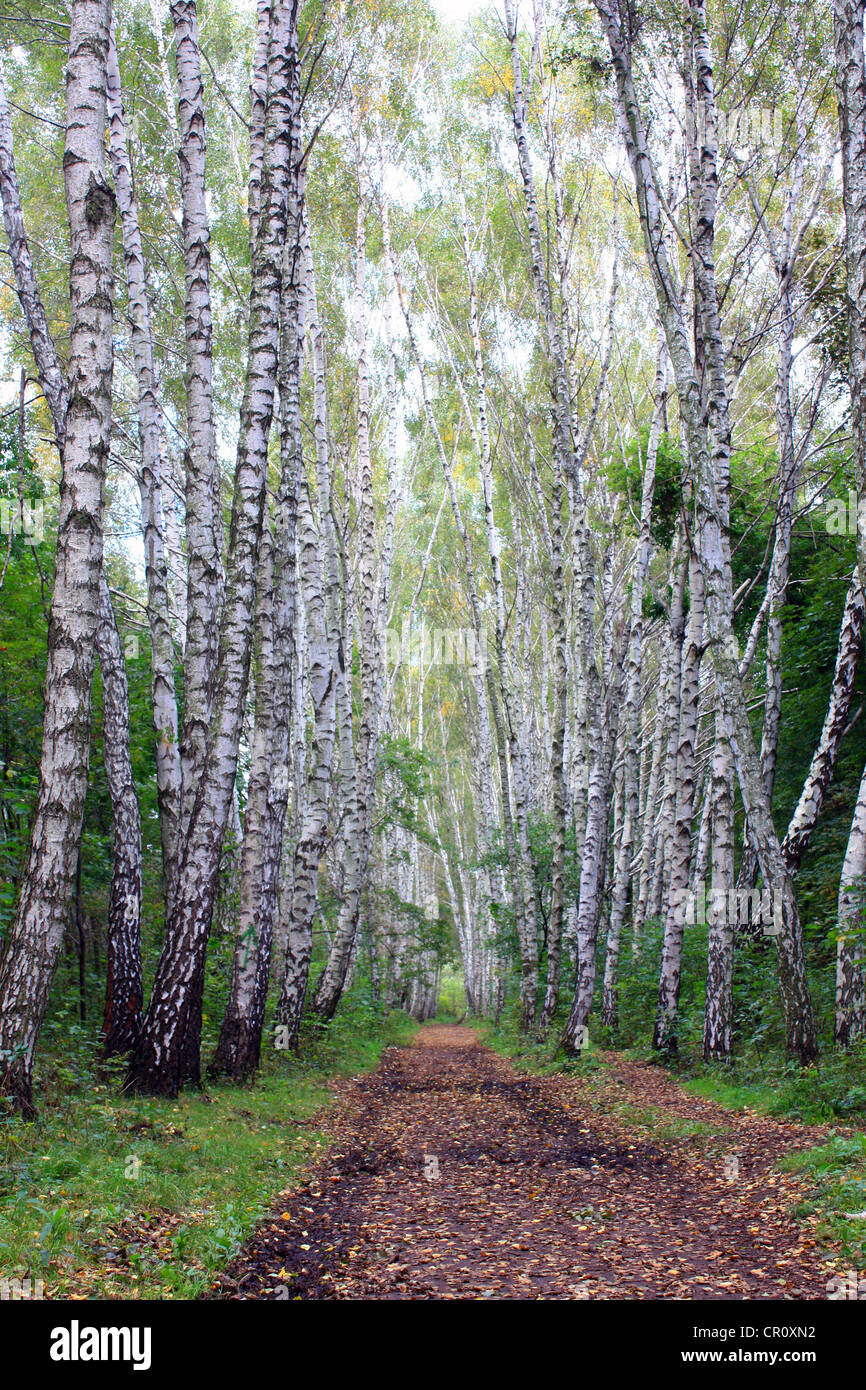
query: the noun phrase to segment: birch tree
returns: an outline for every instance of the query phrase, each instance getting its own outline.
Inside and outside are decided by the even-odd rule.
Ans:
[[[56,569],[52,596],[39,793],[31,840],[31,852],[16,916],[0,965],[0,1087],[24,1112],[31,1112],[33,1056],[72,898],[87,781],[92,677],[99,609],[99,584],[102,564],[104,487],[110,439],[114,284],[112,264],[115,200],[105,169],[106,95],[109,13],[102,0],[75,0],[71,12],[68,59],[64,183],[70,231],[70,332],[68,409],[65,418]],[[23,227],[13,226],[20,252],[24,253]]]
[[[291,157],[293,120],[299,96],[297,6],[294,2],[272,7],[268,68],[268,94],[261,211],[253,266],[243,403],[241,408],[225,599],[221,623],[214,709],[208,737],[207,757],[187,834],[176,902],[167,922],[165,939],[139,1041],[131,1060],[127,1085],[142,1092],[173,1095],[196,1068],[198,1049],[196,1007],[214,903],[221,845],[231,805],[252,646],[250,621],[254,597],[266,485],[267,455],[277,373],[280,294],[290,186],[300,174]],[[192,1021],[192,1044],[187,1043],[186,1029]]]
[[[866,581],[866,353],[866,67],[863,8],[852,0],[833,0],[837,95],[839,109],[844,197],[849,363],[852,429],[858,489],[857,518],[857,546],[861,585]],[[866,1019],[866,984],[861,897],[862,878],[866,870],[866,776],[864,772],[842,871],[839,894],[839,930],[837,954],[835,1035],[846,1046],[862,1036]]]
[[[175,681],[175,659],[163,525],[161,433],[150,307],[147,292],[143,249],[129,156],[114,25],[112,19],[107,68],[107,95],[109,118],[109,151],[120,220],[127,286],[131,337],[138,389],[138,407],[141,466],[139,484],[147,589],[147,610],[151,649],[151,679],[156,755],[158,796],[166,904],[171,906],[178,869],[181,827],[181,773]]]
[[[127,1054],[136,1043],[143,1002],[143,982],[141,940],[142,891],[142,845],[140,812],[130,755],[130,724],[129,697],[124,652],[104,576],[100,584],[96,645],[102,677],[103,736],[105,769],[111,796],[114,838],[112,874],[108,907],[105,1011],[102,1034],[102,1053],[106,1056]]]
[[[726,439],[724,380],[714,297],[712,259],[700,263],[704,285],[703,326],[705,345],[715,363],[714,459],[710,452],[692,354],[666,250],[657,176],[648,151],[644,122],[633,83],[631,31],[619,10],[605,0],[595,0],[612,57],[623,136],[633,173],[644,241],[672,365],[694,478],[696,537],[706,592],[706,622],[727,736],[734,753],[742,796],[749,816],[765,881],[778,900],[780,924],[776,942],[788,1049],[806,1063],[817,1053],[817,1038],[805,970],[802,937],[794,892],[781,852],[763,785],[740,682],[738,657],[731,621],[731,585],[729,560],[719,494],[727,486],[724,472]],[[706,248],[711,254],[715,183],[714,164],[715,112],[711,65],[705,41],[703,9],[697,17],[698,83],[706,133],[701,155],[710,163],[704,180],[705,200],[702,211]]]
[[[280,446],[281,472],[272,542],[266,498],[259,561],[257,612],[259,640],[254,742],[244,830],[240,900],[232,986],[212,1070],[224,1070],[235,1079],[245,1078],[258,1067],[269,976],[273,934],[279,899],[279,877],[288,799],[296,589],[296,539],[300,481],[303,468],[300,411],[301,354],[304,325],[304,284],[301,230],[303,215],[303,180],[300,126],[300,91],[294,97],[291,160],[296,172],[289,199],[280,306]]]

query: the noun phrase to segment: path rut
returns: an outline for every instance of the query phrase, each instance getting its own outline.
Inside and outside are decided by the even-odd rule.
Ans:
[[[420,1030],[412,1046],[387,1050],[377,1071],[340,1085],[340,1103],[325,1123],[333,1144],[300,1186],[282,1197],[278,1208],[215,1285],[210,1297],[253,1299],[825,1299],[832,1260],[791,1210],[807,1191],[803,1178],[774,1171],[780,1154],[822,1141],[816,1130],[728,1110],[689,1095],[659,1069],[613,1060],[611,1066],[583,1076],[527,1076],[484,1046],[467,1027],[428,1026]]]

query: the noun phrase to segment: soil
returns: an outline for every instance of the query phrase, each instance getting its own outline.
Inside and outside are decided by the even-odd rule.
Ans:
[[[792,1210],[808,1191],[805,1179],[775,1169],[782,1154],[822,1142],[824,1133],[691,1097],[665,1071],[608,1056],[607,1065],[579,1075],[527,1076],[481,1043],[470,1027],[424,1026],[410,1047],[388,1049],[376,1072],[339,1084],[339,1103],[324,1121],[331,1142],[326,1154],[278,1207],[214,1286],[209,1297],[237,1299],[826,1299],[832,1259]]]

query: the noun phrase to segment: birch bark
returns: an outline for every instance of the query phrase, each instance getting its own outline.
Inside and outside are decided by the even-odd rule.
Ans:
[[[272,420],[278,361],[279,313],[289,195],[301,172],[291,157],[293,125],[299,99],[297,0],[273,5],[268,66],[268,102],[261,217],[253,265],[246,368],[235,477],[226,595],[221,621],[216,690],[205,766],[187,834],[175,908],[167,923],[165,940],[139,1042],[130,1062],[128,1087],[148,1093],[175,1095],[185,1078],[195,1080],[200,1020],[196,1007],[213,909],[221,847],[231,805],[250,664],[252,617],[267,478],[267,448]]]
[[[70,16],[64,180],[70,231],[70,348],[56,564],[49,629],[40,781],[28,863],[17,911],[0,967],[0,1088],[24,1113],[32,1113],[32,1069],[33,1055],[72,899],[87,783],[93,665],[99,613],[99,583],[102,565],[104,491],[110,439],[114,284],[112,263],[115,199],[105,172],[106,88],[109,11],[103,0],[73,0]]]
[[[857,549],[861,583],[866,587],[866,57],[864,53],[864,11],[858,0],[833,0],[836,82],[840,124],[845,218],[850,398],[858,493],[857,516]],[[835,1033],[838,1041],[848,1045],[863,1035],[866,1012],[866,974],[864,968],[862,889],[866,863],[866,786],[861,785],[840,882]]]
[[[170,910],[177,876],[180,845],[181,775],[174,671],[175,656],[172,636],[167,567],[162,527],[162,503],[160,422],[150,309],[147,293],[142,242],[129,158],[114,26],[112,21],[107,70],[107,94],[109,121],[109,151],[121,225],[132,348],[138,388],[138,409],[141,462],[139,485],[151,654],[151,687],[156,754],[157,785],[166,905]]]
[[[259,560],[258,596],[260,637],[253,750],[245,823],[236,950],[228,1004],[212,1069],[242,1080],[254,1072],[259,1064],[275,922],[279,900],[279,881],[290,781],[290,733],[292,720],[298,493],[304,466],[301,433],[301,379],[304,326],[305,322],[302,232],[304,189],[299,90],[294,98],[290,161],[295,172],[289,194],[281,289],[279,386],[281,472],[272,542],[266,497]]]
[[[667,362],[663,343],[659,348],[653,396],[654,403],[642,483],[641,508],[637,553],[632,578],[625,703],[624,806],[622,837],[614,886],[606,949],[602,1007],[602,1020],[609,1028],[617,1027],[617,981],[620,944],[629,887],[633,871],[634,849],[637,837],[640,807],[638,779],[640,739],[640,701],[644,643],[643,606],[646,579],[652,553],[651,523],[658,449],[665,409]]]
[[[729,1060],[732,1051],[733,1013],[734,927],[727,909],[729,889],[734,880],[734,836],[733,763],[722,720],[717,716],[710,794],[712,831],[712,874],[710,902],[708,906],[709,934],[705,1013],[703,1035],[703,1055],[705,1060]]]
[[[794,892],[775,831],[751,731],[739,673],[739,661],[733,629],[730,567],[719,492],[726,488],[727,476],[720,471],[725,434],[724,419],[717,416],[712,433],[717,460],[710,455],[699,386],[680,303],[668,260],[656,174],[647,149],[645,129],[633,83],[631,39],[612,0],[595,0],[611,51],[624,139],[634,178],[644,241],[676,383],[695,484],[695,534],[705,582],[707,628],[727,734],[734,754],[743,801],[749,815],[765,880],[776,901],[779,928],[776,939],[787,1048],[806,1064],[817,1054],[817,1037],[806,975],[802,935]],[[704,342],[717,358],[711,301],[707,304],[703,328]],[[701,60],[701,82],[707,95],[706,108],[711,111],[711,71],[704,55]],[[713,124],[703,146],[714,165]],[[721,382],[716,381],[717,411],[723,402]],[[712,189],[712,176],[704,184]]]
[[[99,590],[99,615],[96,633],[96,644],[102,676],[102,693],[104,762],[111,800],[113,819],[113,861],[107,920],[106,993],[101,1043],[102,1056],[125,1055],[135,1044],[140,1026],[143,995],[141,940],[142,890],[142,850],[140,814],[130,755],[130,721],[128,686],[123,648],[117,627],[107,584],[102,575]]]
[[[695,761],[700,691],[699,679],[703,648],[705,595],[703,575],[697,559],[694,555],[690,565],[690,608],[682,659],[680,713],[676,760],[676,807],[671,850],[671,865],[659,986],[658,1003],[653,1045],[658,1050],[676,1050],[676,1025],[681,974],[685,907],[688,895],[692,832],[695,804]]]
[[[196,0],[174,0],[171,6],[174,35],[184,255],[187,424],[186,491],[186,527],[188,574],[183,714],[181,741],[181,840],[185,837],[202,774],[211,716],[222,582],[222,531],[219,470],[213,408],[213,325],[210,285],[210,235],[206,196],[206,138]]]

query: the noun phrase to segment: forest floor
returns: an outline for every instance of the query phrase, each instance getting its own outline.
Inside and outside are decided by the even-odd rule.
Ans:
[[[43,1052],[40,1058],[37,1122],[0,1117],[0,1299],[5,1278],[36,1280],[46,1299],[197,1299],[270,1212],[277,1193],[304,1177],[330,1140],[321,1130],[334,1099],[332,1087],[338,1077],[354,1077],[377,1066],[386,1047],[413,1038],[419,1026],[400,1012],[376,1020],[351,997],[326,1031],[307,1026],[299,1053],[264,1050],[262,1071],[252,1086],[210,1081],[204,1091],[185,1090],[176,1101],[121,1094],[122,1066],[95,1066],[91,1047]]]
[[[827,1139],[834,1131],[731,1110],[687,1092],[662,1070],[605,1054],[604,1063],[577,1075],[526,1076],[485,1046],[469,1027],[426,1025],[408,1047],[389,1048],[375,1073],[338,1083],[339,1102],[324,1122],[328,1151],[279,1205],[213,1286],[209,1297],[251,1299],[605,1298],[614,1299],[825,1299],[837,1261],[818,1238],[816,1215],[798,1218],[794,1209],[808,1210],[811,1184],[804,1172],[785,1171],[784,1157]]]

